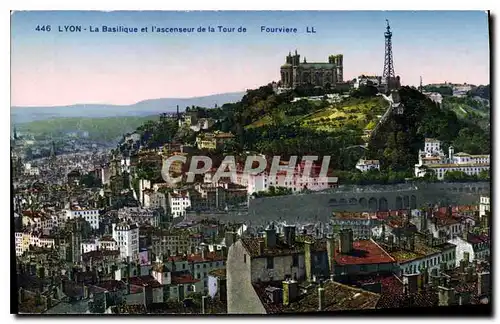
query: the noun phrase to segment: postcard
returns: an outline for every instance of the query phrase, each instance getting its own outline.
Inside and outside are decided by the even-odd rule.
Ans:
[[[13,314],[138,314],[142,315],[291,314],[358,315],[491,314],[491,133],[489,12],[478,11],[18,11],[11,14],[11,112],[12,254]]]

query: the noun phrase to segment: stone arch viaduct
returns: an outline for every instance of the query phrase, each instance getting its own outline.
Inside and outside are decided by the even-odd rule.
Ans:
[[[250,200],[249,211],[245,218],[254,222],[277,219],[288,220],[292,222],[312,220],[327,221],[333,211],[355,211],[360,212],[364,211],[391,210],[407,208],[418,208],[432,204],[478,204],[480,195],[490,195],[490,182],[469,182],[467,183],[425,183],[390,185],[346,186],[315,193],[254,199]]]

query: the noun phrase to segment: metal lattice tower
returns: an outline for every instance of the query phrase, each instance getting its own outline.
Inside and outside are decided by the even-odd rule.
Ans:
[[[393,61],[392,44],[392,33],[390,29],[389,21],[386,19],[387,24],[386,31],[384,34],[385,38],[385,55],[383,75],[383,79],[386,83],[387,90],[390,90],[391,84],[395,78],[394,65]]]

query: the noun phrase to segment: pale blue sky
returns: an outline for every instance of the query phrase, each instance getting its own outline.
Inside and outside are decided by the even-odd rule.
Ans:
[[[59,105],[79,103],[96,103],[129,104],[145,99],[165,97],[188,97],[244,90],[257,87],[279,78],[279,68],[289,51],[296,50],[309,61],[326,61],[329,54],[344,53],[344,79],[351,79],[360,74],[381,74],[383,68],[385,19],[389,19],[393,30],[393,46],[395,70],[405,84],[417,85],[421,75],[425,83],[449,81],[482,84],[489,83],[489,52],[488,19],[486,12],[446,11],[339,11],[197,12],[109,12],[60,11],[56,12],[17,12],[12,17],[12,105]],[[142,33],[136,34],[88,33],[89,25],[95,26],[162,27],[190,27],[223,25],[234,27],[244,26],[248,29],[246,34],[197,33],[193,34],[164,34]],[[297,27],[300,34],[268,34],[259,32],[262,25]],[[71,25],[83,25],[88,30],[81,33],[59,33],[58,26]],[[38,32],[34,29],[39,25],[51,25],[51,32]],[[316,34],[304,33],[306,26],[314,27]]]

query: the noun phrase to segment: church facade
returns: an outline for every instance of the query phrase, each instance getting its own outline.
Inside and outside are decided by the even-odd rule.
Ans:
[[[309,84],[314,86],[329,87],[334,88],[339,83],[343,83],[343,55],[341,54],[328,56],[328,62],[314,63],[307,63],[305,56],[303,62],[300,62],[300,56],[296,50],[293,56],[290,52],[286,59],[286,63],[280,67],[281,81],[281,87],[286,88],[294,88]]]

